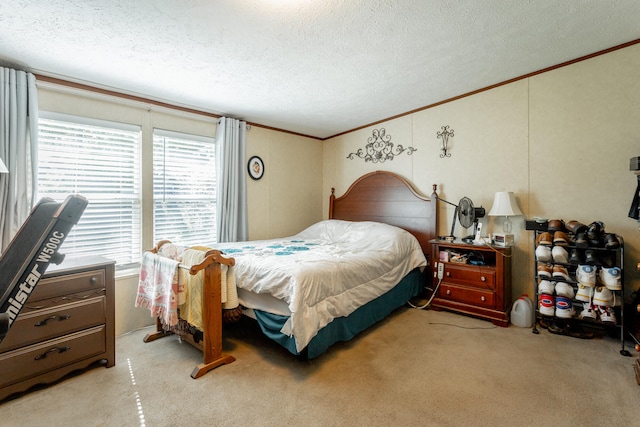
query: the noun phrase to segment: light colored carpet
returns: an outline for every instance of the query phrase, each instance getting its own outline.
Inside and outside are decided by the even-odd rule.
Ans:
[[[117,366],[107,369],[100,366],[0,404],[0,424],[7,426],[301,426],[517,425],[521,426],[636,425],[640,419],[640,386],[636,383],[633,366],[638,355],[631,348],[632,358],[620,356],[620,338],[606,337],[586,340],[554,335],[543,329],[537,336],[527,328],[496,328],[489,322],[451,313],[402,308],[380,323],[349,342],[337,344],[321,357],[308,361],[301,361],[261,335],[256,324],[248,319],[225,329],[225,351],[237,357],[236,362],[217,368],[196,381],[190,378],[191,371],[202,359],[201,352],[171,336],[146,344],[141,341],[151,329],[140,330],[117,338]]]

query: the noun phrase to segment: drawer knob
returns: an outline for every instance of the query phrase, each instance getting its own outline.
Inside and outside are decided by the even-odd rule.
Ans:
[[[451,277],[449,276],[451,275],[449,271],[447,271],[446,274],[447,277]]]
[[[485,296],[481,296],[481,301],[483,302],[487,301],[486,300]]]
[[[72,316],[68,315],[60,315],[62,316],[56,315],[54,315],[47,318],[37,322],[34,326],[38,327],[47,325],[48,322],[54,320],[63,321],[68,319]]]
[[[91,276],[90,283],[91,285],[95,285],[98,281],[97,277],[93,276],[92,278]]]
[[[486,281],[486,277],[485,276],[481,276],[481,281],[484,282]]]
[[[447,289],[446,294],[449,295],[451,294],[451,290],[449,289]]]
[[[44,359],[51,353],[63,353],[71,349],[67,346],[64,347],[54,347],[41,354],[37,355],[34,360],[40,360]]]

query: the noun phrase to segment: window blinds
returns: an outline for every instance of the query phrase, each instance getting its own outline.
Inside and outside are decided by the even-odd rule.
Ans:
[[[153,141],[154,232],[154,243],[167,239],[176,244],[187,246],[212,245],[216,242],[216,192],[215,147],[213,138],[184,134],[155,129]]]
[[[98,254],[117,261],[118,268],[139,262],[141,251],[141,214],[140,127],[116,123],[95,121],[82,118],[68,118],[57,115],[40,116],[39,123],[38,161],[38,193],[40,198],[49,197],[60,202],[73,193],[81,195],[88,199],[89,203],[83,215],[63,244],[60,252],[68,256]]]

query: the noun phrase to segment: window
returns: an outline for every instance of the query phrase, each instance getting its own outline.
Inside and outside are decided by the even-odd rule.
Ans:
[[[39,120],[38,165],[38,197],[49,197],[57,201],[63,201],[70,194],[78,194],[88,199],[89,203],[78,223],[64,241],[61,252],[67,256],[98,254],[114,260],[119,268],[139,262],[141,251],[141,186],[140,157],[141,127],[48,113],[41,113]]]
[[[155,129],[153,141],[154,230],[154,243],[167,239],[177,244],[188,246],[216,243],[216,193],[215,148],[214,139],[210,138]]]

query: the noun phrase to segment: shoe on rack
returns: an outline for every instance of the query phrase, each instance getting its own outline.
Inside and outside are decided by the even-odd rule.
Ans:
[[[548,280],[541,280],[538,286],[538,294],[542,294],[553,295],[555,291],[555,289],[556,283]]]
[[[620,241],[616,235],[612,233],[607,233],[604,238],[605,248],[608,249],[616,249],[620,247]]]
[[[551,316],[551,317],[555,315],[555,299],[553,295],[545,294],[540,294],[539,299],[539,311],[541,315],[547,316]]]
[[[566,267],[559,265],[554,265],[553,268],[552,277],[569,281],[571,280],[571,278]]]
[[[579,315],[579,319],[586,320],[591,320],[593,321],[597,320],[597,316],[595,307],[589,302],[585,302],[583,305],[583,309],[580,313]]]
[[[581,263],[582,263],[582,258],[579,251],[575,248],[571,250],[569,258],[569,264],[573,265],[577,265]]]
[[[552,246],[553,244],[553,237],[552,233],[547,232],[543,232],[538,235],[536,239],[536,243],[539,247],[541,245],[548,246]]]
[[[581,249],[585,249],[589,247],[589,241],[585,232],[581,232],[576,235],[575,240],[576,247]]]
[[[562,246],[554,246],[552,249],[552,255],[554,262],[561,263],[565,263],[565,264],[569,262],[569,254],[566,249]]]
[[[565,228],[571,233],[575,235],[586,232],[588,227],[584,224],[580,223],[581,222],[574,220],[570,220],[572,221],[568,221],[565,225]]]
[[[581,301],[586,303],[590,303],[592,298],[593,292],[593,288],[589,286],[585,285],[581,283],[578,283],[578,289],[576,294],[575,297],[576,300]]]
[[[578,282],[582,284],[590,287],[594,287],[596,283],[596,267],[592,265],[582,264],[577,266],[576,273],[576,277]]]
[[[563,330],[562,334],[568,336],[583,339],[590,339],[594,337],[594,332],[585,331],[581,324],[572,322],[568,322],[565,326]]]
[[[593,296],[593,304],[596,305],[610,307],[614,305],[614,298],[613,294],[609,289],[604,286],[596,287]]]
[[[570,244],[571,243],[571,239],[565,232],[561,231],[556,231],[553,236],[553,243],[554,245],[565,246]]]
[[[618,291],[612,291],[613,298],[613,302],[612,307],[621,307],[623,302],[623,298],[618,294]]]
[[[622,290],[621,277],[621,269],[618,267],[614,267],[608,268],[603,266],[599,271],[599,278],[601,283],[605,285],[608,289],[613,290]]]
[[[557,282],[555,285],[555,292],[557,296],[560,296],[572,299],[575,297],[575,292],[573,286],[572,287],[569,283],[563,282]]]
[[[548,329],[550,333],[558,334],[562,334],[563,332],[563,327],[562,327],[556,322],[555,318],[547,319],[549,318],[541,318],[539,321],[540,326],[545,329]]]
[[[537,265],[537,273],[538,277],[543,278],[551,278],[552,276],[552,267],[548,264],[540,262]]]
[[[587,237],[592,241],[600,240],[604,235],[605,230],[605,226],[603,222],[599,221],[594,221],[588,226],[587,233]]]
[[[602,265],[605,263],[600,258],[596,256],[596,254],[594,250],[586,250],[585,253],[585,263],[591,265],[595,266],[598,265]]]
[[[601,321],[605,323],[613,323],[613,324],[617,323],[614,311],[612,308],[604,306],[600,306],[599,308],[598,306],[598,314],[600,318]]]
[[[572,299],[562,296],[556,296],[556,303],[555,316],[561,318],[572,318],[575,313],[572,303]]]
[[[537,260],[543,262],[547,262],[552,260],[552,254],[550,246],[546,246],[541,245],[536,248],[535,252]]]
[[[565,229],[565,225],[563,220],[561,219],[554,219],[548,221],[548,225],[547,229],[552,232],[559,231],[564,231]]]

